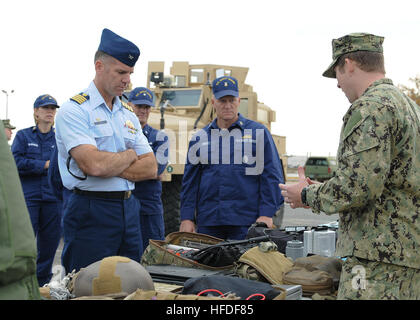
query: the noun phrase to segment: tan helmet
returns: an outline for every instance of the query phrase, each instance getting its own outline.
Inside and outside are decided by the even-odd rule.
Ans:
[[[80,270],[74,280],[72,294],[76,297],[106,295],[106,294],[124,292],[129,294],[135,291],[139,288],[145,290],[154,290],[154,286],[152,278],[145,268],[139,263],[126,257],[118,256],[111,256],[96,262]]]

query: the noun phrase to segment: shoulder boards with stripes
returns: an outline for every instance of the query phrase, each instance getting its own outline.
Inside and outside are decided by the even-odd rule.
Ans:
[[[125,102],[123,101],[121,101],[122,106],[128,110],[132,112],[134,112],[133,108]]]
[[[81,93],[75,96],[70,99],[71,100],[75,102],[80,105],[87,101],[88,99],[89,101],[89,95],[85,93]]]

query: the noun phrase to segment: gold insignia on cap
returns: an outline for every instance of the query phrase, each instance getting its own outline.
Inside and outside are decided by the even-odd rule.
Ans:
[[[141,91],[136,94],[136,98],[137,97],[141,94],[143,94],[145,97],[146,95],[150,97],[150,99],[154,99],[153,98],[150,93],[144,90]]]
[[[220,82],[225,81],[227,80],[231,82],[235,85],[236,85],[236,83],[233,79],[225,77],[224,77],[220,79],[216,82],[216,85],[219,85]],[[226,81],[224,84],[226,86],[228,85]]]

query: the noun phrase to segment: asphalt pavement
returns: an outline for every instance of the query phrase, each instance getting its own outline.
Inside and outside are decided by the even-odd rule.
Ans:
[[[338,219],[338,214],[328,215],[324,213],[317,214],[313,213],[311,209],[299,208],[293,209],[287,204],[285,204],[285,207],[283,221],[281,227],[292,226],[316,226],[320,224],[323,224],[339,220]]]

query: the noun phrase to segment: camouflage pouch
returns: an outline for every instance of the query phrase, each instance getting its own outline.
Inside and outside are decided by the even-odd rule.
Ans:
[[[325,296],[332,297],[338,287],[338,283],[340,278],[342,263],[340,259],[332,257],[325,257],[318,255],[312,255],[307,257],[298,258],[294,263],[292,270],[285,274],[283,278],[284,284],[293,284],[302,285],[303,296],[311,296],[317,293],[317,297]]]
[[[214,270],[225,270],[233,268],[232,265],[221,267],[214,267],[198,263],[197,261],[187,258],[182,250],[175,250],[168,248],[168,245],[172,245],[188,247],[190,243],[205,245],[214,245],[224,241],[221,239],[200,233],[182,232],[174,232],[167,235],[163,241],[159,240],[149,240],[149,244],[142,256],[141,263],[144,266],[160,264],[164,264],[201,269]]]
[[[239,277],[251,280],[266,282],[273,284],[283,284],[283,275],[292,269],[293,262],[287,258],[281,253],[277,251],[277,246],[271,242],[262,242],[257,246],[250,249],[243,254],[235,265],[234,271]]]
[[[241,278],[252,280],[256,281],[267,282],[267,281],[262,274],[258,272],[255,268],[245,263],[241,263],[239,262],[234,264],[234,272]]]
[[[311,255],[313,256],[304,257],[296,259],[294,266],[297,267],[302,267],[310,271],[321,270],[326,272],[332,277],[335,289],[338,289],[338,286],[341,274],[342,266],[342,262],[340,259],[333,257],[326,257],[318,255]]]
[[[320,270],[316,270],[310,271],[304,268],[300,267],[293,267],[293,269],[286,273],[283,277],[283,284],[294,285],[302,285],[302,292],[304,296],[311,296],[316,293],[323,295],[328,295],[334,293],[334,289],[333,280],[331,276],[327,272]]]

